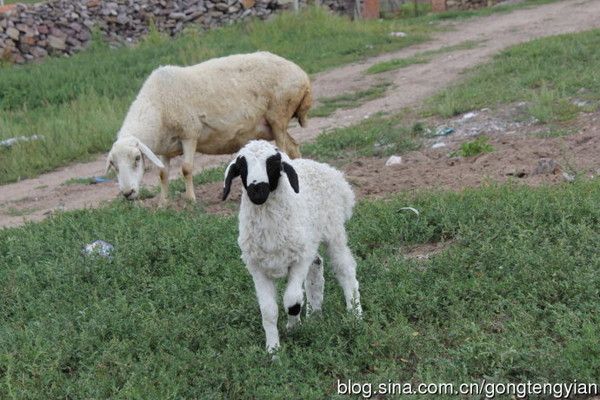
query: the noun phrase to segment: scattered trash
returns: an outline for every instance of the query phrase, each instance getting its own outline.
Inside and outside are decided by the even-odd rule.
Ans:
[[[406,210],[414,212],[417,216],[420,216],[420,214],[418,210],[412,207],[403,207],[399,209],[399,211],[403,211]]]
[[[572,101],[572,104],[579,107],[585,107],[589,105],[590,103],[588,101],[576,99]]]
[[[408,35],[404,32],[392,32],[391,31],[390,36],[395,37],[405,37]]]
[[[570,174],[566,172],[563,172],[563,176],[566,181],[571,183],[575,181],[575,175]]]
[[[101,177],[92,177],[90,180],[90,184],[95,184],[109,182],[112,180],[110,179],[105,177],[99,176]]]
[[[86,245],[83,252],[87,255],[98,255],[106,258],[110,258],[112,253],[114,249],[113,245],[105,241],[101,240],[98,240]]]
[[[451,134],[455,132],[455,129],[451,127],[445,127],[441,126],[443,127],[438,127],[435,133],[434,132],[434,136],[446,136]]]
[[[560,167],[558,163],[552,159],[548,158],[541,158],[538,163],[532,175],[538,175],[555,174],[560,171]]]
[[[465,121],[473,118],[478,114],[475,112],[469,112],[465,114],[464,114],[461,119],[461,120]]]
[[[431,147],[433,149],[441,148],[446,147],[446,144],[443,142],[436,142],[438,143],[434,143]]]
[[[370,116],[370,114],[366,114],[363,118],[364,119],[368,119]]]
[[[400,164],[402,163],[402,159],[401,156],[392,155],[387,161],[386,160],[385,166],[388,166]]]
[[[43,139],[43,135],[33,135],[28,137],[26,136],[20,136],[7,139],[0,141],[0,146],[1,146],[8,149],[10,148],[19,142],[26,142],[39,140]]]

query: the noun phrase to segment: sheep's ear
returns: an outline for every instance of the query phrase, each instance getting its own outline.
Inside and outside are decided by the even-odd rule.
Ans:
[[[143,154],[152,162],[158,167],[162,169],[166,167],[164,165],[161,161],[152,151],[152,150],[143,143],[141,141],[137,141],[137,146],[142,153]]]
[[[237,163],[237,159],[229,164],[225,172],[225,179],[223,191],[222,196],[222,201],[226,200],[229,194],[232,180],[236,177],[240,175],[240,169]]]
[[[284,161],[282,162],[283,170],[286,174],[291,185],[293,189],[296,193],[299,193],[299,185],[298,176],[296,172],[293,167],[289,164]]]

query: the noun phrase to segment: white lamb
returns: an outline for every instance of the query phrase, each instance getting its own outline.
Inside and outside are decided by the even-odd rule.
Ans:
[[[239,234],[238,243],[242,252],[242,258],[254,281],[266,337],[266,348],[270,353],[280,345],[277,327],[278,309],[274,279],[288,276],[288,282],[282,299],[288,314],[287,328],[299,323],[305,288],[308,304],[307,313],[321,311],[324,286],[322,259],[317,255],[320,243],[326,243],[336,277],[343,290],[347,309],[352,310],[360,317],[362,311],[360,303],[359,286],[356,276],[356,262],[348,246],[344,224],[351,216],[354,203],[354,193],[341,172],[327,165],[306,159],[293,160],[266,141],[256,140],[250,142],[240,150],[237,157],[226,169],[223,200],[227,199],[233,178],[240,176],[244,187],[239,214]]]
[[[144,172],[144,156],[160,168],[161,190],[161,204],[166,202],[168,190],[169,164],[172,157],[183,154],[184,160],[182,171],[186,181],[186,199],[195,200],[192,178],[194,156],[195,152],[210,154],[229,154],[238,150],[251,139],[275,140],[278,146],[289,153],[292,158],[299,157],[298,144],[287,132],[288,123],[293,116],[304,126],[311,103],[311,89],[309,77],[299,66],[285,59],[267,52],[258,52],[213,59],[190,67],[166,66],[156,69],[144,83],[137,97],[131,106],[107,159],[107,172],[111,167],[117,171],[120,191],[127,199],[134,199],[138,196],[140,183]]]

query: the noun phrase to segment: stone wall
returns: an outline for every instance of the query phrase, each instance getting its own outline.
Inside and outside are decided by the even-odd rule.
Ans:
[[[250,17],[265,18],[277,11],[291,8],[291,0],[114,0],[110,1],[92,0],[52,0],[47,2],[30,5],[21,4],[5,6],[0,9],[0,58],[18,63],[44,58],[49,54],[58,55],[70,55],[86,47],[90,42],[92,29],[98,29],[109,42],[116,43],[134,42],[147,33],[152,23],[159,31],[174,35],[182,31],[185,26],[193,23],[209,29],[224,25]],[[343,0],[326,0],[325,4],[335,11],[343,11]]]
[[[491,6],[501,2],[503,0],[445,0],[445,9],[450,10],[463,10],[476,9]]]

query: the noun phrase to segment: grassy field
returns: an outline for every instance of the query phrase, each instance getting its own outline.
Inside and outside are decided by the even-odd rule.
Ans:
[[[378,83],[377,83],[367,89],[355,92],[347,93],[337,96],[319,99],[320,105],[311,109],[310,112],[310,116],[315,117],[325,117],[333,114],[336,110],[341,109],[355,108],[366,102],[383,96],[392,84],[388,82],[383,81]]]
[[[582,110],[592,110],[597,108],[600,97],[600,51],[598,45],[600,38],[600,29],[581,33],[556,36],[536,40],[510,48],[497,55],[490,63],[474,68],[463,81],[433,97],[429,103],[430,112],[444,116],[450,116],[476,109],[517,101],[528,101],[530,114],[542,122],[566,121],[573,118]],[[582,107],[573,103],[574,99],[586,103]]]
[[[258,21],[238,24],[206,33],[200,33],[192,29],[176,39],[169,39],[154,32],[144,42],[133,48],[110,49],[97,40],[91,49],[70,58],[54,58],[41,64],[18,67],[3,66],[0,71],[0,140],[14,136],[38,134],[45,136],[45,140],[15,147],[8,151],[0,150],[0,184],[35,175],[76,160],[84,160],[93,155],[107,150],[112,142],[128,107],[147,75],[157,66],[167,64],[194,64],[213,57],[259,50],[268,50],[295,61],[310,73],[316,72],[372,55],[401,48],[425,40],[431,31],[431,27],[398,20],[352,22],[317,9],[308,9],[299,14],[286,13],[267,21]],[[399,30],[410,32],[406,38],[393,38],[388,33]]]
[[[407,58],[393,59],[375,64],[368,68],[366,72],[369,74],[377,74],[393,70],[404,68],[411,65],[418,64],[424,64],[429,62],[437,55],[454,51],[471,49],[477,46],[479,42],[473,41],[467,41],[457,45],[444,47],[436,50],[426,51]]]
[[[64,213],[39,224],[0,231],[0,294],[2,298],[0,336],[0,397],[6,399],[89,398],[164,398],[241,399],[334,398],[337,379],[366,382],[469,382],[485,378],[492,382],[542,382],[595,381],[600,375],[600,303],[598,299],[600,257],[597,253],[600,180],[533,189],[519,186],[486,187],[461,193],[422,193],[386,201],[360,203],[348,227],[351,246],[358,259],[365,319],[359,323],[346,315],[341,292],[328,269],[323,317],[306,321],[297,330],[282,336],[283,350],[274,364],[263,350],[264,338],[251,278],[242,265],[236,241],[236,218],[206,215],[199,209],[153,211],[120,202],[103,209]],[[436,242],[449,243],[445,251],[421,261],[404,258],[406,246]],[[112,260],[83,256],[81,247],[99,237],[116,245]],[[420,217],[398,210],[408,204],[421,211]]]

